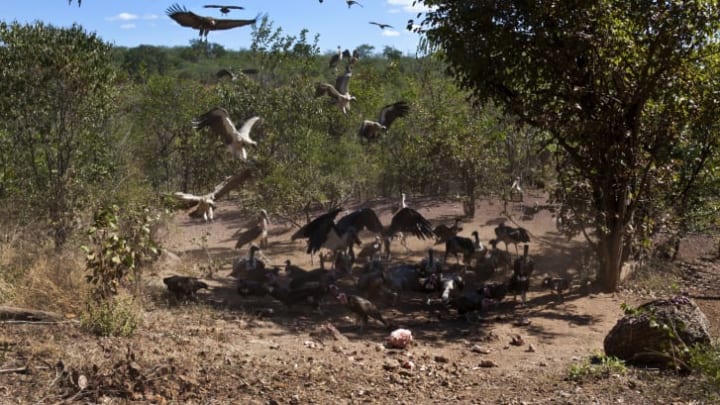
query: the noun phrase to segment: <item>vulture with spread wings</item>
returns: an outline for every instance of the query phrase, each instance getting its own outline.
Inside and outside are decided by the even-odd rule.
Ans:
[[[253,126],[260,118],[256,116],[246,120],[238,131],[230,118],[229,113],[223,107],[216,107],[211,110],[194,119],[192,123],[194,128],[198,129],[209,128],[216,134],[221,136],[224,142],[233,156],[247,161],[247,152],[244,145],[256,147],[258,143],[250,138],[250,131]]]
[[[382,108],[379,115],[378,121],[364,120],[361,125],[358,134],[362,138],[372,141],[380,137],[382,133],[387,131],[392,123],[398,118],[406,116],[409,111],[409,105],[403,100],[387,105]]]
[[[342,209],[340,208],[335,208],[315,218],[292,235],[291,240],[304,239],[308,239],[307,253],[312,255],[324,247],[333,252],[338,252],[347,251],[353,258],[352,244],[360,244],[357,234],[359,229],[354,228],[349,224],[345,224],[341,227],[335,223],[335,218]]]
[[[197,202],[188,215],[194,218],[202,218],[206,221],[212,221],[214,218],[215,201],[223,196],[233,189],[237,187],[251,177],[251,170],[244,170],[232,176],[230,176],[216,186],[212,192],[204,195],[199,196],[187,193],[180,192],[176,192],[175,196],[187,201]]]
[[[225,30],[255,24],[257,20],[257,17],[251,20],[247,19],[220,19],[198,15],[177,4],[173,4],[166,10],[166,14],[180,25],[184,27],[188,27],[199,30],[200,38],[205,37],[206,42],[209,31],[218,30]]]
[[[346,66],[346,72],[342,75],[337,77],[334,87],[331,83],[316,83],[316,89],[315,96],[318,97],[325,95],[335,99],[345,115],[350,107],[350,102],[357,99],[355,97],[349,94],[348,86],[352,73],[350,66]]]
[[[242,10],[245,8],[241,6],[235,6],[229,5],[231,6],[225,5],[204,5],[204,8],[218,8],[223,16],[224,15],[228,14],[231,10]]]

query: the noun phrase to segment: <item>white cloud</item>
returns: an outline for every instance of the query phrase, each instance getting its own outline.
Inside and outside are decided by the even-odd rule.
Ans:
[[[418,1],[414,6],[413,4],[413,0],[387,0],[387,4],[394,6],[401,6],[402,10],[409,13],[413,13],[426,12],[431,10],[431,8],[426,6]]]
[[[138,16],[134,14],[123,12],[121,13],[110,17],[106,17],[105,20],[110,21],[119,21],[117,20],[124,21],[129,21],[133,20],[138,19]]]
[[[132,29],[136,28],[136,25],[133,23],[129,23],[127,24],[122,24],[121,23],[120,28],[125,29]]]
[[[142,19],[147,20],[155,20],[159,18],[159,16],[155,14],[147,14],[142,16]]]
[[[382,35],[384,36],[391,37],[395,37],[400,35],[400,33],[399,32],[394,30],[387,29],[382,31]]]

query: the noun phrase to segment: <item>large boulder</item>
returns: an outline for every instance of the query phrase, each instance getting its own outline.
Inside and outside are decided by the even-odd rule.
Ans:
[[[655,367],[679,367],[687,360],[684,348],[699,344],[707,344],[711,342],[708,320],[704,314],[692,300],[685,296],[677,296],[666,299],[659,299],[648,302],[635,309],[626,310],[627,314],[621,318],[604,339],[604,350],[607,355],[614,356],[633,364]]]

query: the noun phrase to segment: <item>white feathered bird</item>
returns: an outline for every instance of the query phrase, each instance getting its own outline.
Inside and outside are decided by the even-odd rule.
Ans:
[[[212,192],[207,194],[198,196],[190,193],[178,192],[174,193],[175,196],[187,201],[192,201],[197,203],[188,215],[194,218],[198,218],[202,217],[205,221],[212,221],[214,218],[215,201],[251,177],[251,170],[245,170],[230,177],[228,177],[216,186]]]
[[[316,83],[316,89],[315,96],[319,97],[323,95],[327,95],[336,100],[345,115],[350,107],[350,103],[352,100],[356,100],[356,97],[351,95],[348,88],[350,79],[352,75],[351,67],[347,66],[345,74],[344,74],[336,78],[336,82],[334,86],[329,83]]]
[[[243,160],[247,160],[247,153],[245,146],[257,147],[257,142],[250,138],[250,132],[253,126],[260,118],[256,116],[246,120],[238,131],[230,118],[228,111],[221,107],[216,107],[211,110],[201,115],[193,120],[193,127],[197,129],[201,129],[209,127],[215,134],[220,135],[232,155]]]

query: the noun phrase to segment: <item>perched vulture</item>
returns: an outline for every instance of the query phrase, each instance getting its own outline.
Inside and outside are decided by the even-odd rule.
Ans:
[[[197,300],[197,291],[200,289],[209,289],[209,285],[204,282],[200,281],[195,277],[173,275],[173,276],[163,278],[163,282],[167,287],[169,292],[179,301],[191,300],[193,301]]]
[[[269,225],[269,218],[266,209],[261,209],[258,221],[256,225],[240,233],[237,240],[235,248],[239,249],[246,244],[258,241],[261,248],[267,248],[268,244],[267,237]]]
[[[217,5],[204,5],[204,8],[216,8],[220,9],[221,14],[224,15],[228,14],[231,10],[235,9],[236,10],[243,10],[244,8],[245,7],[237,6]]]
[[[249,169],[228,177],[216,186],[212,192],[204,195],[198,196],[189,193],[177,192],[174,195],[184,200],[197,202],[193,210],[188,214],[194,218],[202,218],[206,221],[212,221],[214,218],[215,201],[250,178],[252,173]]]
[[[202,129],[208,127],[215,133],[221,136],[233,156],[247,161],[247,152],[244,145],[256,146],[258,143],[250,138],[250,131],[252,127],[260,118],[256,116],[245,121],[239,131],[236,128],[229,116],[229,113],[223,107],[216,107],[211,110],[194,119],[192,123],[195,129]]]
[[[384,132],[388,130],[390,126],[397,118],[406,116],[409,111],[409,105],[404,101],[400,101],[395,103],[384,106],[381,110],[379,116],[378,121],[364,120],[361,125],[357,135],[370,141],[377,139]]]
[[[339,45],[337,48],[337,52],[331,56],[330,60],[329,61],[329,68],[335,69],[340,61],[341,61],[346,54],[344,54],[346,53],[341,51],[341,47]]]
[[[198,29],[200,37],[204,37],[207,42],[207,36],[211,30],[223,30],[255,24],[258,18],[250,20],[230,19],[217,19],[212,17],[200,16],[177,4],[173,4],[166,10],[166,14],[180,25],[184,27],[188,27]]]

